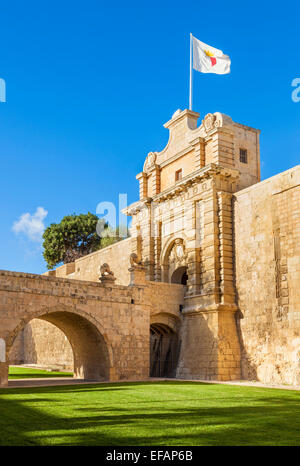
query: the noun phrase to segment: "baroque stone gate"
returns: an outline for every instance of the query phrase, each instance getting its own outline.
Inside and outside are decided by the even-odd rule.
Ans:
[[[16,336],[26,324],[35,318],[53,323],[65,333],[72,346],[76,377],[100,380],[142,379],[150,375],[213,380],[256,379],[266,382],[300,384],[300,165],[262,182],[260,178],[259,130],[234,122],[229,116],[219,113],[207,114],[197,127],[199,113],[179,109],[165,125],[169,132],[169,142],[161,152],[151,152],[147,155],[142,172],[137,175],[140,189],[140,199],[125,209],[125,213],[132,218],[131,237],[120,242],[51,271],[42,276],[4,272],[0,273],[0,337],[7,356],[0,354],[1,384],[6,384],[9,352]],[[109,271],[99,284],[99,265],[108,263],[117,276],[114,282]],[[128,270],[130,253],[135,259]]]

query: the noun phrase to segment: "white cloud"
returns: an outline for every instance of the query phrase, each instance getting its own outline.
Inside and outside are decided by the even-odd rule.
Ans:
[[[43,222],[48,213],[49,212],[42,207],[38,207],[33,215],[29,213],[25,213],[21,215],[19,219],[14,223],[12,229],[17,234],[22,233],[26,236],[32,241],[37,242],[42,242],[42,235],[44,231],[45,227],[44,222]]]

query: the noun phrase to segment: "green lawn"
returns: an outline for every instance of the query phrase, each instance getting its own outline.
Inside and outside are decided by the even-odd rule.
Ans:
[[[176,445],[180,446],[201,445],[300,445],[300,392],[295,391],[173,381],[175,382],[123,383],[31,388],[25,389],[0,389],[0,445],[137,445]]]
[[[15,379],[38,378],[61,377],[72,377],[74,373],[68,372],[59,372],[34,369],[29,368],[25,368],[10,366],[9,369],[9,379]]]

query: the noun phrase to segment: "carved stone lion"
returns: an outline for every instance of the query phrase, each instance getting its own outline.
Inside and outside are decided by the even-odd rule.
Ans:
[[[131,267],[139,267],[143,266],[143,264],[141,260],[139,259],[137,254],[135,253],[131,253],[130,256],[130,263]]]
[[[106,263],[105,263],[101,265],[100,270],[101,276],[105,276],[109,275],[114,276],[114,274],[111,270],[108,264]]]
[[[100,273],[101,275],[99,279],[101,280],[99,281],[109,280],[114,281],[115,279],[113,271],[112,271],[107,263],[105,263],[100,266]]]

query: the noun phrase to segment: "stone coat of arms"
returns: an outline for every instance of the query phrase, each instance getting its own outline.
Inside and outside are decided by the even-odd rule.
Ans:
[[[184,264],[186,261],[187,255],[185,250],[185,246],[183,240],[180,238],[175,240],[174,244],[170,252],[169,259],[169,263]]]

